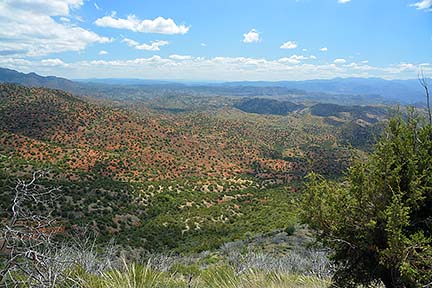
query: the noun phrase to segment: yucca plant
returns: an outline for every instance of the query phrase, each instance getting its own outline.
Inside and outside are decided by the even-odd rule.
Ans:
[[[195,287],[216,288],[260,288],[264,287],[269,288],[318,288],[330,286],[331,281],[318,278],[317,277],[300,275],[288,274],[273,272],[264,273],[264,272],[256,270],[249,270],[237,275],[232,267],[224,266],[223,267],[211,268],[203,272],[194,283],[195,283]]]
[[[259,288],[263,287],[270,288],[314,288],[329,287],[331,283],[329,280],[324,280],[316,277],[292,274],[288,274],[273,272],[264,273],[261,271],[251,270],[244,274],[241,287],[248,288]]]
[[[237,275],[233,268],[229,266],[223,266],[219,267],[216,267],[203,271],[199,278],[199,282],[203,282],[201,287],[216,288],[235,288],[240,287],[241,277]]]
[[[168,288],[170,287],[175,288],[188,287],[185,281],[181,279],[174,279],[173,275],[167,273],[154,270],[149,263],[142,265],[132,264],[128,265],[124,262],[124,268],[120,270],[117,269],[102,273],[102,275],[98,276],[85,274],[80,276],[78,281],[79,287],[86,288],[161,288]]]

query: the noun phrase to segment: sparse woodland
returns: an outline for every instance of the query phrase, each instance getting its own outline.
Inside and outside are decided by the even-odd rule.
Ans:
[[[429,287],[432,281],[431,226],[432,146],[431,125],[422,111],[402,110],[398,117],[388,120],[388,108],[381,106],[343,106],[332,104],[271,104],[279,109],[276,115],[261,110],[262,100],[233,101],[229,98],[220,97],[224,105],[218,106],[207,98],[165,97],[154,98],[151,108],[132,103],[120,106],[108,101],[78,98],[60,90],[29,88],[13,84],[0,84],[0,257],[1,285],[8,287],[325,287],[354,287],[359,284],[392,287]]]

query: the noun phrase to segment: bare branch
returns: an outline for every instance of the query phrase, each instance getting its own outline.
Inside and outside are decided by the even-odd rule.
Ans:
[[[49,272],[49,266],[50,252],[55,246],[52,239],[58,229],[57,220],[51,216],[53,210],[50,206],[55,198],[55,194],[61,190],[57,188],[48,189],[41,185],[36,184],[38,179],[46,174],[38,171],[33,173],[31,181],[18,180],[14,190],[11,211],[11,217],[8,223],[2,228],[0,238],[0,253],[6,257],[3,270],[0,271],[0,285],[7,285],[8,282],[15,286],[23,284],[30,286],[41,287],[51,287],[52,279]],[[35,205],[43,205],[43,211],[36,212]],[[20,275],[19,280],[15,277],[16,273]],[[54,279],[59,278],[56,274]],[[24,281],[22,277],[27,278]]]
[[[418,73],[418,78],[420,85],[424,88],[426,97],[427,99],[427,108],[428,112],[429,124],[432,125],[432,116],[430,104],[429,86],[428,83],[427,78],[425,77],[423,69],[420,66],[420,70]]]
[[[61,229],[58,220],[51,215],[55,208],[55,201],[59,196],[60,188],[48,188],[38,184],[38,179],[46,174],[42,172],[34,172],[30,181],[18,180],[16,186],[11,188],[12,192],[11,215],[9,221],[0,228],[0,255],[5,257],[0,274],[0,287],[60,287],[65,280],[76,283],[77,279],[73,279],[71,273],[73,267],[79,266],[90,273],[99,274],[113,267],[116,257],[116,251],[113,242],[105,248],[103,253],[97,252],[95,235],[89,233],[92,229],[79,227],[71,233],[79,233],[71,235],[68,242],[57,242],[54,237]],[[43,208],[39,209],[41,204]]]

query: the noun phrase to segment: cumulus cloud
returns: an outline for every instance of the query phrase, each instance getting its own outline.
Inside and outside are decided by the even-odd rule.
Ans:
[[[338,0],[338,3],[344,4],[349,2],[352,0]]]
[[[12,0],[3,1],[7,8],[14,8],[23,11],[30,11],[35,14],[49,15],[52,16],[69,16],[71,9],[76,9],[83,5],[83,0],[18,0],[10,1]]]
[[[284,43],[279,47],[282,49],[294,49],[298,47],[297,43],[293,41],[289,41]]]
[[[126,38],[125,38],[121,41],[127,43],[128,46],[133,47],[136,49],[140,50],[155,51],[160,51],[160,47],[168,45],[169,43],[168,41],[160,40],[153,41],[149,44],[144,44],[146,43],[141,44],[138,42],[134,40]]]
[[[401,64],[397,65],[400,69],[405,70],[414,70],[418,69],[417,65],[415,65],[411,63],[399,63]]]
[[[63,61],[57,58],[53,59],[45,59],[41,60],[41,64],[45,66],[67,66]]]
[[[109,53],[107,51],[103,50],[102,49],[99,53],[99,55],[106,55]]]
[[[420,10],[425,10],[432,11],[432,0],[424,0],[410,5],[411,7],[415,7]]]
[[[322,52],[327,52],[328,50],[328,48],[327,47],[323,47],[319,50]]]
[[[167,41],[162,40],[158,40],[156,41],[152,41],[151,44],[145,44],[145,43],[135,46],[136,49],[141,50],[155,51],[159,51],[160,49],[159,47],[168,45],[170,43]]]
[[[17,58],[4,58],[0,57],[0,64],[5,67],[10,67],[8,68],[16,69],[24,67],[34,67],[34,62],[25,59]]]
[[[139,42],[136,41],[128,38],[125,38],[121,41],[123,42],[127,44],[127,45],[131,47],[135,47],[135,46],[139,45]]]
[[[115,18],[115,13],[110,16],[105,16],[96,20],[95,23],[97,26],[104,27],[129,30],[135,32],[147,33],[170,34],[185,34],[189,31],[190,27],[183,25],[177,25],[174,20],[170,18],[166,19],[162,17],[158,17],[152,20],[144,19],[146,20],[141,20],[134,15],[128,15],[126,19],[120,18]]]
[[[178,55],[174,54],[169,56],[170,59],[179,60],[188,60],[193,58],[189,55]]]
[[[79,51],[84,49],[89,45],[93,43],[107,43],[113,40],[109,38],[101,36],[93,32],[72,24],[68,24],[71,10],[77,9],[83,4],[83,0],[24,0],[10,1],[0,1],[0,39],[0,53],[7,51],[15,51],[14,55],[38,56],[67,51]],[[56,21],[52,16],[60,16],[62,23]]]
[[[277,61],[283,63],[299,64],[302,60],[306,60],[310,58],[302,55],[291,55],[293,56],[281,58]]]
[[[243,34],[243,42],[246,43],[255,43],[260,41],[260,35],[258,31],[254,29],[252,29],[248,32]]]
[[[337,58],[339,59],[335,59],[334,62],[336,64],[343,64],[347,62],[346,60],[342,58]]]

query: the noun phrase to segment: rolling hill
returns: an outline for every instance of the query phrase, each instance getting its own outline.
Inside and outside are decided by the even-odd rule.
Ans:
[[[348,166],[353,150],[343,136],[344,127],[350,126],[350,137],[356,133],[352,126],[375,127],[374,123],[365,121],[359,124],[353,116],[331,116],[339,125],[328,123],[328,117],[314,116],[307,107],[302,114],[264,115],[243,112],[229,105],[208,110],[173,113],[132,104],[119,109],[115,103],[90,100],[59,90],[29,87],[12,84],[0,84],[0,182],[2,205],[9,203],[10,189],[16,179],[28,177],[34,170],[49,170],[49,176],[44,183],[49,186],[63,186],[55,215],[61,218],[66,229],[75,225],[91,225],[101,236],[100,241],[108,241],[112,236],[124,245],[158,251],[174,250],[183,252],[198,251],[215,248],[227,241],[244,238],[247,233],[263,233],[285,228],[296,221],[296,211],[292,204],[301,186],[303,176],[309,171],[317,171],[329,177],[337,177]],[[371,143],[361,143],[357,147],[363,149]],[[7,211],[7,207],[2,206],[2,211]],[[266,213],[265,219],[258,217]]]

